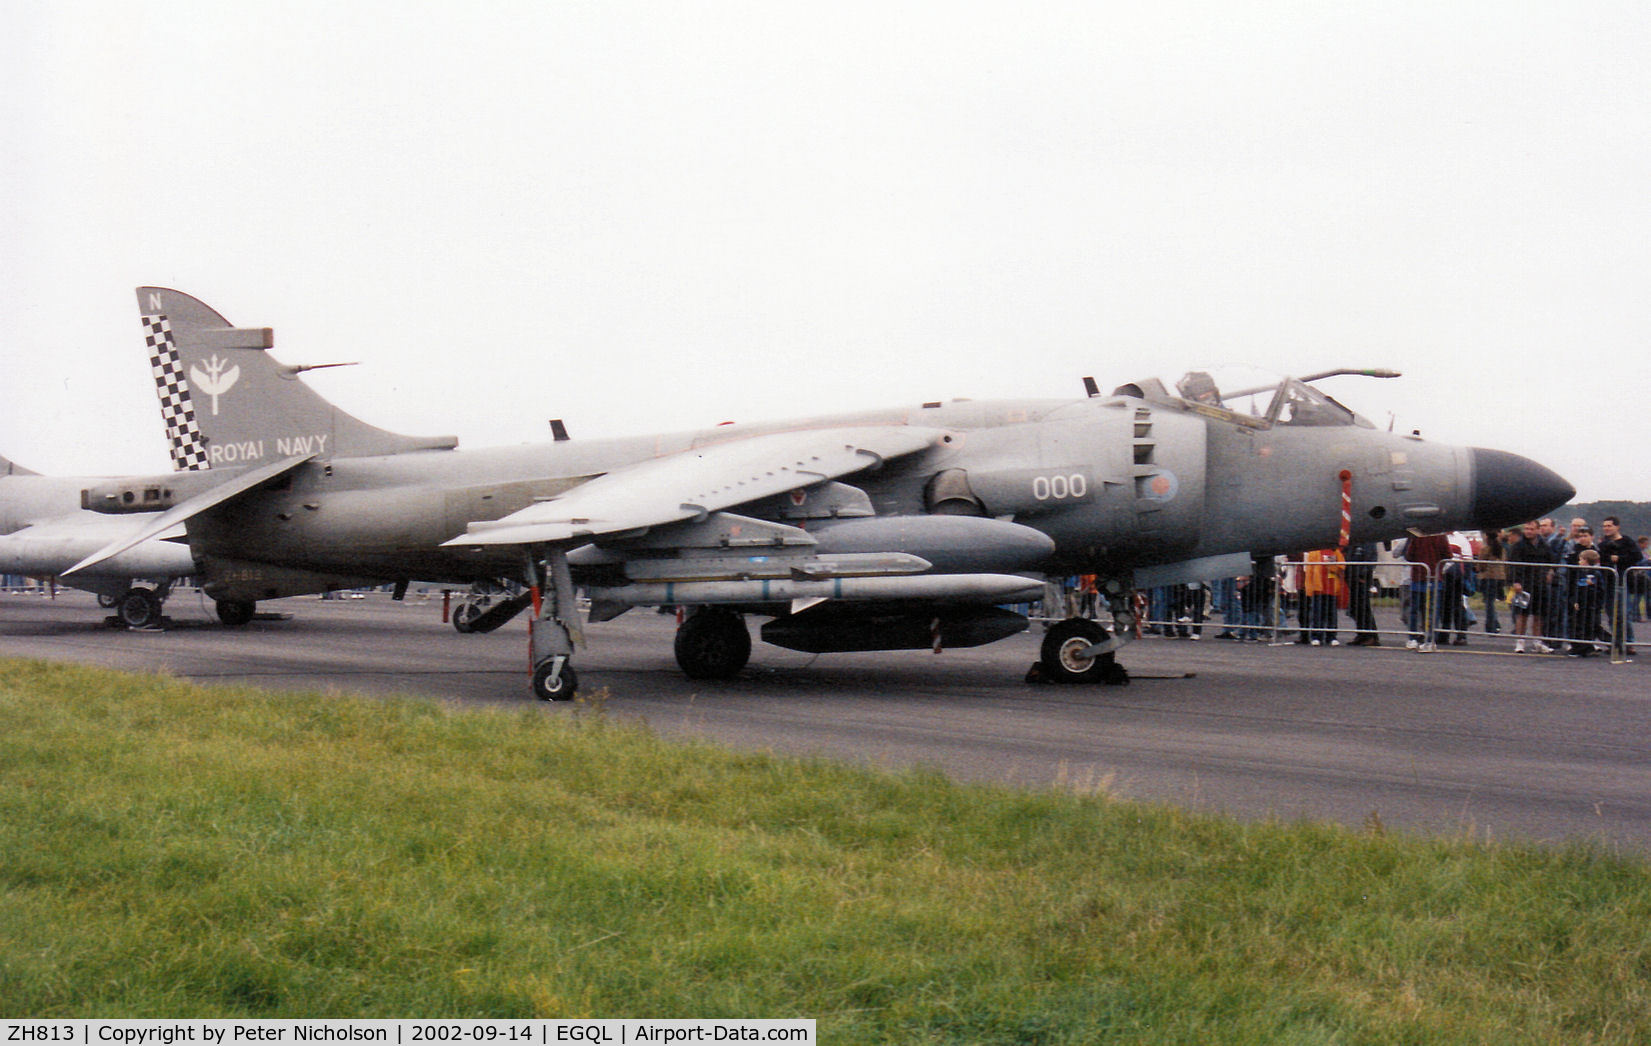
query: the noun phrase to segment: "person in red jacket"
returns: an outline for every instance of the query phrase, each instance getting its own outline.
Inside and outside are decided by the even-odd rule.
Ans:
[[[1412,564],[1407,612],[1407,626],[1410,632],[1406,647],[1413,650],[1426,643],[1430,648],[1435,642],[1437,607],[1434,597],[1440,562],[1450,557],[1449,540],[1443,533],[1411,537],[1406,543],[1404,558]]]

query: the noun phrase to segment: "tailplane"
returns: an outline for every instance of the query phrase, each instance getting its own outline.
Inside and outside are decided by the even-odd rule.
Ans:
[[[16,475],[21,476],[32,476],[39,474],[14,463],[0,455],[0,476]]]
[[[298,378],[301,367],[282,364],[268,353],[274,342],[271,328],[236,328],[214,310],[187,294],[166,288],[141,287],[137,296],[174,466],[182,471],[269,461],[302,454],[324,459],[384,455],[457,446],[456,437],[425,438],[402,435],[372,426],[328,402]]]

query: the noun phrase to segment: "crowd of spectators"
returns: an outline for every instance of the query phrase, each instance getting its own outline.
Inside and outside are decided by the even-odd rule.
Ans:
[[[1314,550],[1292,557],[1254,557],[1250,574],[1205,584],[1167,586],[1145,592],[1139,612],[1142,633],[1197,641],[1216,617],[1222,625],[1213,638],[1232,641],[1272,640],[1282,636],[1310,646],[1341,646],[1344,631],[1349,632],[1348,646],[1382,646],[1375,610],[1379,599],[1398,606],[1402,626],[1393,629],[1411,650],[1466,645],[1474,628],[1495,636],[1511,626],[1514,653],[1592,655],[1615,645],[1624,657],[1634,655],[1634,626],[1651,612],[1651,539],[1627,537],[1616,516],[1606,516],[1598,531],[1581,517],[1562,530],[1550,518],[1475,536],[1436,534],[1418,536],[1386,546],[1369,545]],[[1099,612],[1094,576],[1076,578],[1077,611],[1092,618]],[[1392,562],[1403,572],[1393,580]]]

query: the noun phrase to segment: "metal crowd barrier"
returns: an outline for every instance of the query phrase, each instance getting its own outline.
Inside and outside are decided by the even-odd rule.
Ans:
[[[1323,645],[1345,645],[1361,635],[1372,637],[1382,645],[1410,645],[1425,653],[1449,646],[1512,651],[1522,642],[1527,653],[1539,653],[1538,642],[1555,654],[1586,642],[1618,664],[1630,660],[1634,642],[1632,605],[1641,594],[1651,599],[1651,564],[1620,574],[1608,567],[1466,559],[1445,560],[1418,581],[1411,572],[1418,564],[1369,561],[1314,563],[1293,559],[1279,561],[1274,577],[1234,579],[1234,595],[1221,600],[1222,582],[1214,582],[1181,596],[1182,585],[1147,591],[1137,619],[1142,633],[1179,637],[1259,639],[1273,645],[1308,643],[1317,635]],[[1308,619],[1303,570],[1323,569],[1346,580],[1347,601],[1337,603],[1328,621]],[[1512,604],[1514,583],[1533,579],[1540,591],[1532,593],[1541,627],[1527,621],[1528,635],[1515,632],[1517,619],[1525,617]],[[1604,570],[1611,591],[1579,599],[1577,582],[1594,570]],[[1378,569],[1398,567],[1401,580],[1396,588],[1377,586]],[[1367,597],[1370,629],[1360,629],[1354,615]],[[1461,579],[1451,576],[1450,563],[1464,570]],[[1604,634],[1591,629],[1596,622]]]
[[[1507,593],[1511,610],[1515,584],[1531,596],[1531,617],[1538,619],[1527,624],[1528,630],[1559,652],[1565,647],[1610,653],[1614,661],[1621,661],[1626,647],[1619,608],[1624,583],[1614,568],[1576,564],[1505,563]]]
[[[1296,569],[1308,564],[1298,560],[1282,560],[1273,575],[1261,577],[1250,575],[1196,585],[1176,585],[1143,591],[1137,617],[1140,631],[1175,638],[1206,638],[1256,640],[1279,646],[1307,626],[1289,623],[1289,613],[1299,612],[1302,597]],[[1324,564],[1325,569],[1343,573],[1347,567],[1368,568],[1372,575],[1381,562],[1361,562]],[[1327,628],[1350,634],[1353,629],[1330,622]]]
[[[1651,565],[1640,565],[1623,572],[1613,608],[1615,615],[1612,631],[1614,639],[1612,650],[1614,662],[1632,660],[1635,636],[1634,623],[1651,623],[1651,617],[1638,613],[1642,609],[1651,610]]]
[[[26,594],[43,593],[51,590],[47,584],[30,578],[12,575],[6,575],[0,578],[0,590],[12,594]]]
[[[1408,637],[1406,626],[1408,601],[1405,580],[1396,587],[1381,587],[1379,569],[1391,572],[1396,563],[1376,560],[1335,560],[1312,562],[1301,558],[1279,561],[1273,604],[1273,644],[1278,645],[1290,642],[1309,644],[1317,638],[1321,645],[1344,645],[1361,641],[1403,645]],[[1313,604],[1308,588],[1326,585],[1333,590],[1317,594],[1334,602]],[[1408,578],[1409,564],[1400,564],[1403,578]],[[1311,576],[1319,579],[1310,587]]]

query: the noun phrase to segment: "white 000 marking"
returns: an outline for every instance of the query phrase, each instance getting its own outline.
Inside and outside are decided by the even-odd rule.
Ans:
[[[1032,479],[1032,492],[1035,499],[1040,501],[1084,498],[1087,494],[1087,480],[1081,473],[1072,475],[1038,476]]]

